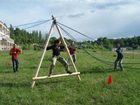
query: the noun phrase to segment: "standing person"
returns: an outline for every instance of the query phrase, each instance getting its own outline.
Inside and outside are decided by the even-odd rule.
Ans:
[[[57,59],[65,68],[65,71],[70,74],[73,72],[69,71],[69,67],[65,59],[61,56],[60,57],[60,52],[63,48],[64,50],[64,46],[61,46],[61,41],[57,39],[57,40],[54,41],[54,44],[48,47],[47,46],[47,50],[53,49],[52,50],[52,64],[51,64],[48,76],[50,76],[51,75],[54,68],[56,64]]]
[[[117,44],[117,50],[116,48],[117,57],[114,64],[114,70],[116,70],[117,66],[118,62],[119,64],[119,66],[122,71],[123,69],[122,63],[123,55],[123,50],[120,45],[121,44]]]
[[[74,46],[74,42],[72,42],[68,47],[69,51],[74,63],[76,63],[76,47]],[[68,58],[68,64],[70,64],[70,58]]]
[[[9,54],[11,55],[12,59],[13,68],[13,72],[19,71],[18,70],[19,64],[18,57],[21,52],[21,49],[17,48],[16,49],[16,44],[13,44],[13,48],[10,49]]]

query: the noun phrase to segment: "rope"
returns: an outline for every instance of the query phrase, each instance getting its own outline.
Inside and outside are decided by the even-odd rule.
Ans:
[[[113,63],[111,62],[104,61],[94,56],[85,49],[83,49],[86,53],[97,60],[106,64],[111,65],[110,63]],[[78,41],[73,37],[71,37],[72,35],[61,27],[59,26],[62,30],[62,31],[66,33],[67,37],[68,36],[76,42]]]
[[[87,38],[90,40],[96,40],[91,37],[89,37],[89,36],[82,33],[70,27],[63,24],[59,22],[56,22],[59,24],[77,33],[78,33]]]
[[[136,63],[121,63],[126,65],[126,64],[140,64],[140,63],[137,62]],[[114,62],[106,61],[106,62],[114,63]],[[98,55],[98,54],[97,54]],[[104,61],[105,61],[105,60]]]
[[[27,29],[38,26],[42,24],[44,24],[50,21],[51,20],[47,20],[47,21],[44,22],[44,21],[40,23],[33,25],[30,26],[23,29]]]
[[[42,22],[49,21],[50,19],[46,20],[42,20],[33,22],[22,24],[14,26],[12,26],[16,28],[17,27],[28,26],[26,25],[36,24]]]
[[[76,42],[78,41],[69,33],[65,30],[59,25],[58,25],[62,31],[66,33],[66,35],[72,39]]]
[[[115,63],[114,62],[110,62],[110,61],[103,60],[95,56],[85,49],[83,49],[86,53],[95,59],[105,64],[113,66],[111,65]],[[59,26],[62,30],[62,31],[66,33],[66,35],[70,37],[70,38],[76,42],[78,41],[68,32],[59,25]],[[122,63],[126,65],[127,64],[140,64],[140,63]]]

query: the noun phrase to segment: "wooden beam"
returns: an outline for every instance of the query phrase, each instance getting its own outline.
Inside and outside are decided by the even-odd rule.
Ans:
[[[46,49],[49,43],[50,37],[51,39],[51,35],[54,25],[54,24],[53,22],[49,31],[47,42],[46,42],[44,50],[41,58],[36,72],[35,77],[37,77],[39,73],[40,69],[41,66],[46,52]],[[35,84],[35,80],[34,82],[33,80],[31,88],[32,87],[33,88]]]
[[[37,80],[50,78],[62,77],[69,76],[79,75],[81,73],[79,72],[75,72],[71,74],[65,73],[67,74],[61,74],[48,76],[43,76],[31,78],[34,80]]]
[[[71,56],[67,45],[64,38],[62,33],[58,25],[57,26],[57,22],[55,25],[58,32],[60,36],[60,38],[61,38],[67,52],[67,53],[70,58],[72,64],[75,71],[75,72],[79,72],[78,71],[73,61],[72,56]],[[78,79],[81,80],[80,75],[77,75]]]

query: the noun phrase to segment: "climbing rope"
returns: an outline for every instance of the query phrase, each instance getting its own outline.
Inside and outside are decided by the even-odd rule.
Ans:
[[[47,19],[49,20],[41,20],[33,22],[22,24],[14,26],[12,27],[16,28],[26,26],[36,24],[41,23],[46,21],[50,21],[52,19]]]
[[[35,27],[46,23],[50,21],[51,20],[46,20],[48,21],[44,21],[40,23],[33,25],[30,26],[23,29],[27,29]]]
[[[59,22],[57,22],[58,24],[67,28],[83,36],[91,40],[96,40],[91,37],[89,37],[89,36],[82,33],[70,27],[63,24]]]

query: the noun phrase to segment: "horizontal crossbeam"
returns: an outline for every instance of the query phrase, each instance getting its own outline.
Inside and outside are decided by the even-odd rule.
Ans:
[[[35,77],[31,79],[36,80],[51,78],[62,77],[69,76],[80,75],[80,72],[73,72],[75,73],[67,74],[69,73],[63,74],[53,75],[49,76],[45,76]]]

